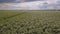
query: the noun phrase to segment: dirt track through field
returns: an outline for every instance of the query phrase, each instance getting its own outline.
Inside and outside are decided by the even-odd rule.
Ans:
[[[0,20],[1,21],[11,18],[17,16],[24,14],[26,12],[24,12],[14,15],[7,17],[5,17],[1,19]]]

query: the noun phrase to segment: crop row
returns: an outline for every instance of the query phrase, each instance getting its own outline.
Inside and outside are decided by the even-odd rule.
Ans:
[[[21,15],[15,16],[11,18],[10,18],[5,21],[0,22],[1,23],[3,24],[0,24],[0,34],[60,34],[60,14],[59,16],[60,12],[25,12],[24,14],[22,13]],[[22,14],[23,14],[23,15],[22,16]]]

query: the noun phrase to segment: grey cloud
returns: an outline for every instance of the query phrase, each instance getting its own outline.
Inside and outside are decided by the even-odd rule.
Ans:
[[[58,0],[57,3],[60,4],[60,0]]]
[[[44,0],[0,0],[0,3],[16,3],[25,2],[36,1],[46,1]]]
[[[24,9],[27,9],[28,10],[28,9],[34,9],[37,10],[37,9],[42,9],[45,10],[45,9],[60,9],[60,1],[57,1],[57,3],[56,4],[52,4],[53,3],[49,4],[45,2],[46,0],[40,0],[41,1],[43,2],[42,5],[40,4],[39,0],[23,0],[21,1],[21,0],[15,0],[15,1],[13,0],[12,2],[25,2],[25,3],[21,3],[21,4],[20,3],[19,4],[17,3],[17,4],[11,4],[9,5],[9,3],[8,4],[6,4],[6,6],[3,4],[0,5],[0,10],[2,8],[2,9],[6,9],[6,8],[9,9],[10,8],[10,9],[23,9],[24,10]],[[30,3],[30,1],[34,1],[33,3]],[[43,1],[44,1],[44,2]],[[37,4],[36,4],[37,3]],[[36,8],[36,9],[35,8]]]
[[[0,3],[16,3],[21,1],[19,0],[20,1],[13,0],[0,0]]]
[[[26,0],[26,2],[33,1],[45,1],[43,0]]]

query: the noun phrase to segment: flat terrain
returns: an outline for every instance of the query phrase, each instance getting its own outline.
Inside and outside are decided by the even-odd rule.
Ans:
[[[30,11],[26,10],[24,11],[20,10],[22,11],[18,10],[14,11],[16,10],[0,10],[0,34],[60,34],[60,11],[32,11],[34,10]]]

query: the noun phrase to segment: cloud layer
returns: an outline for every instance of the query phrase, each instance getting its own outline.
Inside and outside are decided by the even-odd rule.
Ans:
[[[1,3],[0,4],[0,10],[4,9],[4,10],[6,9],[11,10],[9,9],[13,10],[11,9],[23,10],[39,10],[52,9],[58,9],[56,10],[60,9],[60,1],[58,0],[21,0],[21,3],[20,0],[14,0],[16,1],[13,0],[12,2],[14,1],[15,2],[18,1],[19,3],[3,3],[5,2]]]
[[[37,1],[45,1],[43,0],[0,0],[0,3],[15,3],[26,2]]]

